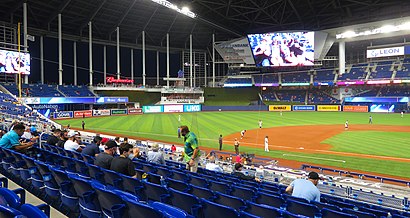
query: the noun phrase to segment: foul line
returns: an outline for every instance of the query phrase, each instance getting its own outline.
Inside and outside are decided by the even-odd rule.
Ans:
[[[340,162],[345,163],[347,162],[343,160],[331,159],[323,158],[315,157],[305,156],[299,155],[287,154],[283,154],[283,156],[288,156],[299,157],[311,159],[328,160],[326,161]]]

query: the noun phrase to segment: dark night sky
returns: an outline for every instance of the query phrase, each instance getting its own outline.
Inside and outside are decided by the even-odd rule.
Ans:
[[[58,40],[55,38],[44,37],[44,77],[45,83],[58,83]],[[77,77],[78,85],[89,83],[89,54],[87,42],[77,42]],[[74,72],[73,41],[63,40],[63,84],[73,84],[74,78]],[[29,51],[31,55],[31,72],[29,79],[29,83],[40,83],[40,37],[36,37],[35,42],[29,41]],[[103,60],[103,45],[93,44],[93,72],[94,70],[93,81],[94,84],[103,83],[103,73],[104,69]],[[146,64],[147,84],[155,85],[156,70],[156,51],[146,51]],[[120,47],[121,67],[121,77],[131,77],[131,48]],[[107,46],[107,76],[116,74],[117,69],[116,46]],[[142,51],[134,49],[134,76],[137,84],[142,84]],[[180,53],[170,53],[170,73],[172,77],[176,77],[178,71],[181,67]],[[166,53],[160,53],[160,82],[166,75]]]

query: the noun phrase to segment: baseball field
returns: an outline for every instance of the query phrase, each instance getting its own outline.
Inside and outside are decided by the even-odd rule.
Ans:
[[[181,125],[186,125],[198,136],[201,148],[215,149],[219,147],[217,139],[221,133],[224,139],[223,150],[234,152],[233,143],[234,138],[238,138],[240,142],[240,152],[246,152],[279,160],[279,164],[292,167],[298,167],[303,163],[307,163],[357,171],[387,175],[397,178],[410,178],[410,115],[400,118],[400,114],[387,114],[336,112],[285,112],[281,115],[277,112],[211,112],[160,114],[152,114],[85,118],[86,129],[102,133],[113,134],[135,138],[156,140],[178,144],[182,144],[183,140],[177,137],[177,128]],[[80,128],[82,119],[59,120],[58,122],[64,125],[70,124],[73,128]],[[265,152],[263,143],[265,136],[269,136],[269,146],[270,152]],[[240,140],[240,131],[247,130],[244,138]],[[349,123],[349,129],[345,131],[344,124],[347,119]],[[263,121],[263,128],[259,128],[258,123],[259,119]],[[369,124],[369,115],[373,116],[373,124]]]

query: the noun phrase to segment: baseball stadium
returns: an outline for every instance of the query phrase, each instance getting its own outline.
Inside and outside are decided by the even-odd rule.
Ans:
[[[331,0],[264,0],[260,1],[202,0],[6,0],[0,10],[0,218],[18,217],[145,218],[293,217],[338,218],[397,218],[410,217],[410,44],[410,2],[400,0]]]

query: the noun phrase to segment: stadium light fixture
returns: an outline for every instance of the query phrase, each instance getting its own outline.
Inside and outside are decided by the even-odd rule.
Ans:
[[[365,36],[379,34],[389,33],[401,31],[410,30],[410,22],[405,22],[395,25],[385,25],[377,28],[371,27],[364,29],[360,31],[351,31],[351,30],[338,34],[336,34],[336,39],[352,38],[361,36]]]
[[[192,18],[196,18],[197,16],[194,12],[190,11],[188,7],[179,8],[177,5],[173,4],[170,2],[166,0],[151,0],[151,1],[156,3],[173,10],[177,11],[177,12],[185,15]]]

